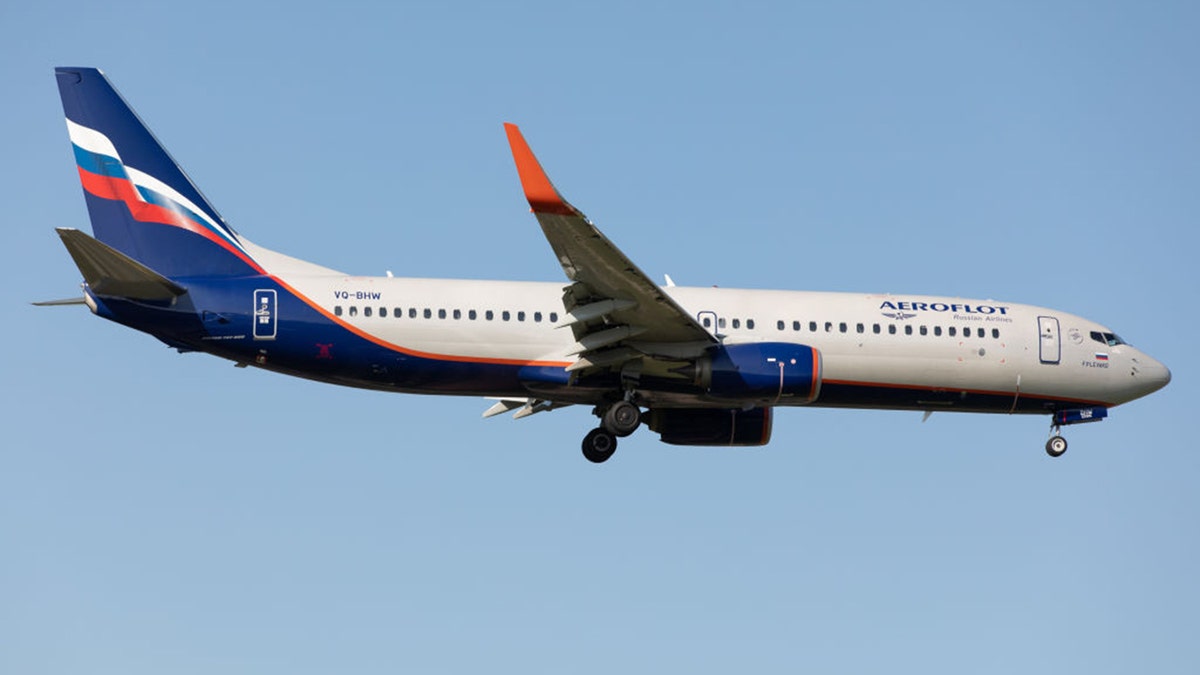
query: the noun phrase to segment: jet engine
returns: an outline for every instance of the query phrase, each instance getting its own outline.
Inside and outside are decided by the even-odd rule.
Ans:
[[[719,346],[712,349],[708,355],[696,361],[691,373],[697,385],[703,387],[711,397],[750,403],[775,404],[786,398],[790,404],[812,402],[818,397],[821,379],[821,362],[819,350],[811,346],[791,343],[763,342]]]

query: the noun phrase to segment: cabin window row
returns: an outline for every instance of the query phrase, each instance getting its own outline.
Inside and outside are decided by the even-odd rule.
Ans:
[[[948,326],[944,329],[939,325],[930,327],[925,325],[904,324],[902,331],[897,324],[886,324],[886,332],[891,335],[895,335],[901,332],[905,335],[927,335],[940,336],[944,334],[950,337],[970,337],[987,338],[988,330],[982,327],[976,327],[973,332],[971,327]],[[836,322],[827,321],[823,323],[824,332],[829,333],[835,332],[844,333],[850,332],[850,325],[846,322]],[[864,334],[868,331],[866,324],[857,322],[854,326],[854,332],[858,334]],[[808,332],[820,332],[821,324],[816,321],[809,321],[808,326]],[[802,321],[791,321],[791,331],[798,332],[805,328]],[[884,332],[884,326],[875,322],[871,327],[871,333],[878,335]],[[993,339],[998,339],[1001,331],[997,328],[990,328],[990,334]],[[782,331],[787,329],[787,322],[780,319],[777,323],[777,329]]]
[[[744,321],[740,318],[733,318],[728,320],[728,324],[734,329],[741,329]],[[702,325],[706,328],[713,328],[713,317],[705,315],[701,319]],[[749,330],[755,330],[755,319],[744,319],[745,328]],[[718,329],[723,329],[727,327],[727,318],[721,317],[716,320]]]
[[[334,315],[340,317],[346,315],[353,317],[361,316],[369,318],[375,316],[382,317],[418,319],[446,319],[475,321],[481,319],[487,321],[499,320],[524,322],[530,320],[535,323],[540,323],[547,319],[550,323],[557,323],[559,316],[557,312],[544,313],[540,311],[485,310],[481,311],[473,309],[466,310],[456,309],[409,308],[378,306],[380,307],[366,306],[360,308],[354,304],[346,307],[337,304],[334,308]]]

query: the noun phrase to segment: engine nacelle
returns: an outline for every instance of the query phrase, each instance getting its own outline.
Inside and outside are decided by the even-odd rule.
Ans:
[[[819,350],[811,346],[791,343],[763,342],[719,346],[714,348],[711,354],[697,363],[697,384],[706,388],[708,394],[714,398],[774,404],[785,398],[790,403],[810,403],[818,398],[821,381],[821,362]]]
[[[651,430],[661,434],[661,441],[673,445],[708,446],[760,446],[769,443],[772,427],[772,410],[768,408],[756,408],[751,410],[733,409],[654,409],[650,411],[648,422]]]

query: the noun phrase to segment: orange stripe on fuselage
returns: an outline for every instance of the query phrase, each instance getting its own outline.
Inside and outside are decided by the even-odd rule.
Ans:
[[[234,248],[206,227],[164,207],[142,201],[130,180],[94,174],[79,167],[80,183],[88,193],[104,199],[120,201],[126,205],[135,220],[175,226],[205,237],[239,257],[259,273],[274,281],[326,318],[359,337],[384,348],[411,356],[443,361],[501,365],[566,367],[571,362],[541,361],[531,361],[516,359],[502,359],[438,354],[405,348],[377,337],[337,317],[284,281],[279,277],[268,273],[246,255]]]
[[[502,359],[466,356],[438,354],[410,349],[389,342],[367,332],[337,317],[275,275],[266,275],[296,297],[329,320],[355,335],[372,343],[390,350],[412,356],[442,361],[500,365],[566,367],[571,362],[541,361],[532,361],[517,359]]]

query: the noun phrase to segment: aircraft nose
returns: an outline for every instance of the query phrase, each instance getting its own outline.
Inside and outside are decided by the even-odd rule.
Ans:
[[[1160,389],[1166,386],[1171,380],[1171,371],[1163,364],[1155,361],[1155,366],[1157,367],[1157,371],[1154,376],[1156,384],[1156,389]]]
[[[1135,374],[1144,385],[1145,391],[1143,395],[1151,393],[1165,387],[1171,380],[1171,374],[1169,369],[1165,365],[1154,359],[1149,357],[1143,357],[1141,367],[1136,370]]]

